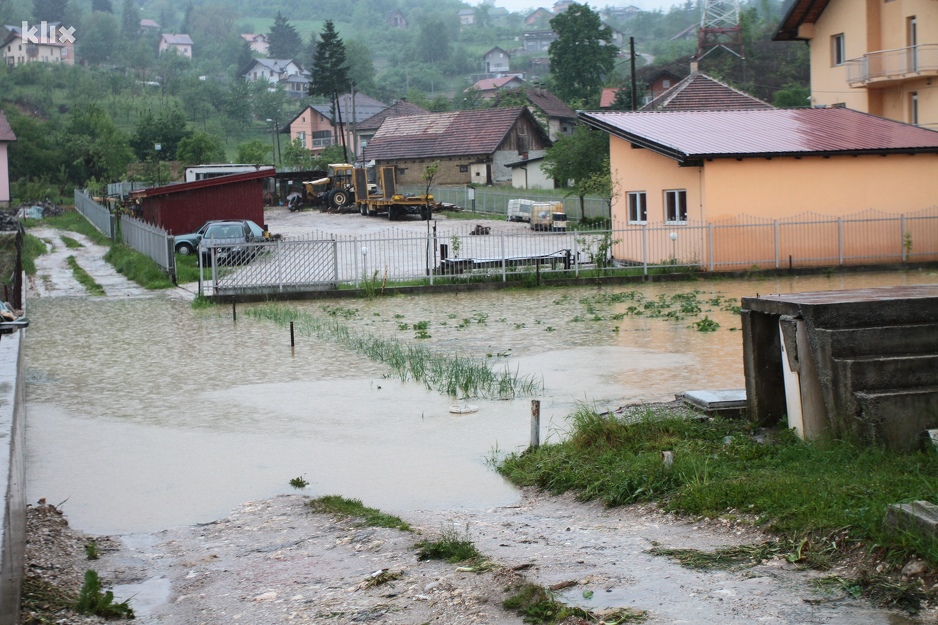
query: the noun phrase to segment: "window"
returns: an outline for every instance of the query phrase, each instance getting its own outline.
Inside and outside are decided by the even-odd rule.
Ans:
[[[910,123],[914,125],[919,125],[919,117],[918,96],[917,92],[911,92],[909,101],[910,117]]]
[[[844,34],[833,35],[831,39],[832,49],[832,66],[838,66],[843,65],[846,59],[845,50]]]
[[[301,131],[297,132],[296,137],[300,141],[304,148],[305,146],[306,148],[306,132],[304,131]]]
[[[664,192],[665,198],[665,220],[669,223],[686,223],[687,219],[687,209],[686,190],[667,190]]]
[[[664,79],[662,82],[662,87],[665,88],[670,88],[671,86],[671,81],[668,79]]]
[[[628,223],[639,223],[643,224],[647,222],[647,201],[645,192],[628,192]]]
[[[469,171],[469,169],[468,165],[460,165],[459,168],[460,173],[465,173]]]

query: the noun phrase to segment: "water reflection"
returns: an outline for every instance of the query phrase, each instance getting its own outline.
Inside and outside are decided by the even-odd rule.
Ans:
[[[27,341],[28,385],[28,499],[62,503],[76,528],[103,533],[150,531],[222,517],[236,503],[288,491],[289,478],[305,475],[312,495],[340,493],[395,513],[418,507],[485,507],[513,502],[518,493],[484,464],[492,450],[522,450],[528,440],[529,398],[506,401],[477,401],[480,411],[470,415],[448,414],[453,399],[389,376],[387,367],[332,344],[301,336],[291,350],[288,329],[239,316],[233,323],[230,309],[195,312],[185,303],[157,297],[131,300],[44,299],[31,303]],[[347,309],[345,323],[364,331],[423,343],[433,349],[489,358],[524,375],[541,376],[547,389],[542,397],[542,439],[563,434],[564,418],[582,401],[604,409],[635,401],[662,400],[692,388],[730,388],[744,385],[737,314],[709,305],[701,312],[721,325],[717,332],[697,332],[688,318],[682,321],[624,315],[628,303],[597,304],[597,294],[636,290],[648,299],[700,289],[699,300],[765,293],[934,282],[936,275],[913,272],[755,281],[727,281],[429,296],[340,301],[327,305]],[[424,321],[431,339],[417,339],[413,324]],[[297,303],[297,307],[322,314],[322,303]]]

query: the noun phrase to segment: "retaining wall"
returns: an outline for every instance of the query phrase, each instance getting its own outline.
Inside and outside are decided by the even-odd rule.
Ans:
[[[24,330],[18,330],[10,334],[0,334],[0,492],[4,493],[0,525],[0,625],[15,625],[19,623],[20,599],[24,569],[25,533],[26,525],[25,460],[25,387],[23,347]]]

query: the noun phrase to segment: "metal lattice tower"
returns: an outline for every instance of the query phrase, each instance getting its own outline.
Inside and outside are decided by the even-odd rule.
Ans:
[[[698,35],[698,47],[697,56],[698,60],[716,48],[721,47],[743,59],[744,55],[739,18],[739,0],[700,0],[701,12],[701,19]]]

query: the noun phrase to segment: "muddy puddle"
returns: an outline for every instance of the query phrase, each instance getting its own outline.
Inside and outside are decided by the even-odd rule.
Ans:
[[[30,304],[27,343],[27,476],[29,501],[44,498],[63,507],[74,527],[94,533],[146,532],[214,520],[242,501],[293,491],[288,480],[301,476],[309,481],[309,495],[342,494],[391,512],[436,508],[485,508],[514,502],[519,494],[486,463],[495,454],[524,449],[529,439],[530,396],[507,401],[446,396],[413,381],[401,382],[388,367],[338,345],[300,334],[291,349],[288,328],[248,317],[242,305],[234,321],[230,307],[194,312],[186,302],[155,297],[120,300],[43,298]],[[421,344],[434,350],[483,358],[541,382],[542,440],[563,436],[566,416],[583,403],[604,410],[635,402],[665,400],[689,389],[741,388],[744,384],[738,314],[732,309],[741,296],[765,293],[935,282],[936,275],[915,272],[752,281],[728,281],[390,298],[286,304],[319,315],[331,314],[354,330]],[[474,414],[453,415],[448,407],[468,401],[479,408]],[[706,333],[696,324],[706,318],[720,327]]]

